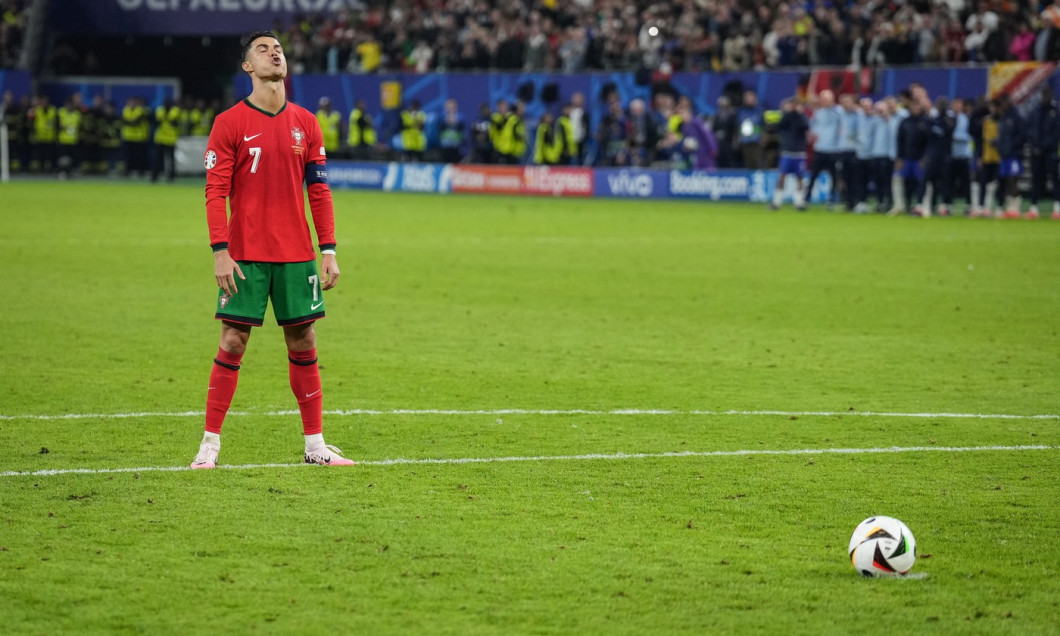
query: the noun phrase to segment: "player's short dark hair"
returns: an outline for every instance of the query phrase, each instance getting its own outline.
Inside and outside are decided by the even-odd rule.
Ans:
[[[278,36],[271,30],[261,30],[250,33],[241,40],[241,56],[240,63],[246,61],[246,56],[253,42],[257,39],[263,37],[270,37],[274,39],[279,40]]]

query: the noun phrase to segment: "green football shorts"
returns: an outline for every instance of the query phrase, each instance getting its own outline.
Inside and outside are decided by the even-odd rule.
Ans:
[[[269,299],[272,299],[274,315],[280,327],[307,323],[325,317],[324,302],[316,260],[295,263],[237,262],[246,280],[235,277],[237,292],[231,296],[226,295],[223,289],[219,290],[215,317],[221,320],[253,326],[262,326]]]

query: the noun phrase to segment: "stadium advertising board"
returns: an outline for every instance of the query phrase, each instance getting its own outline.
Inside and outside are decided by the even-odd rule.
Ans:
[[[712,172],[540,166],[457,165],[355,162],[336,160],[328,162],[329,184],[336,188],[438,193],[463,193],[579,197],[660,198],[688,198],[718,200],[770,201],[777,181],[776,171],[722,170]],[[817,203],[825,202],[831,194],[831,181],[828,174],[821,174],[810,200]],[[785,199],[789,201],[793,182]]]
[[[668,172],[655,170],[617,169],[595,169],[595,195],[607,197],[638,198],[666,198],[669,194]]]
[[[332,187],[345,188],[381,190],[386,179],[388,168],[388,164],[333,161],[328,163],[328,177],[329,183]]]
[[[247,32],[250,25],[268,25],[278,21],[288,25],[299,15],[324,11],[337,12],[356,8],[360,3],[353,0],[63,0],[51,3],[51,25],[61,32],[71,33],[125,35],[235,35]]]
[[[382,190],[393,191],[429,193],[448,192],[447,188],[441,187],[443,182],[443,173],[449,167],[438,164],[411,164],[389,163],[386,168],[386,172],[382,185]]]
[[[760,171],[730,170],[719,171],[669,171],[669,191],[672,198],[704,198],[714,200],[738,200],[767,201],[766,174]]]
[[[468,193],[515,194],[521,194],[523,189],[523,167],[517,166],[493,166],[456,164],[448,167],[448,184],[451,192]]]
[[[565,196],[586,197],[594,195],[594,170],[590,168],[578,167],[534,166],[528,166],[523,169],[523,187],[525,193],[533,195],[544,194],[556,196]]]

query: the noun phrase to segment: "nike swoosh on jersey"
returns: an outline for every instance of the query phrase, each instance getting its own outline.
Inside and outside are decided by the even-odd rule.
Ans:
[[[262,135],[264,133],[258,133],[258,134],[251,136],[247,137],[249,136],[244,135],[243,139],[245,142],[253,139]]]
[[[319,302],[321,303],[313,304],[311,306],[311,310],[315,310],[319,308],[319,307],[323,305],[323,302]]]

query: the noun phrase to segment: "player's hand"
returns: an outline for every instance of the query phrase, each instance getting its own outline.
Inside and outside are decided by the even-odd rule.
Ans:
[[[326,254],[322,256],[321,268],[321,272],[323,276],[323,281],[322,290],[327,290],[336,286],[340,274],[335,255],[331,254]]]
[[[246,280],[238,265],[231,257],[228,250],[220,250],[214,253],[215,257],[215,276],[218,286],[229,296],[235,295],[238,291],[235,279],[236,274],[241,279]]]

